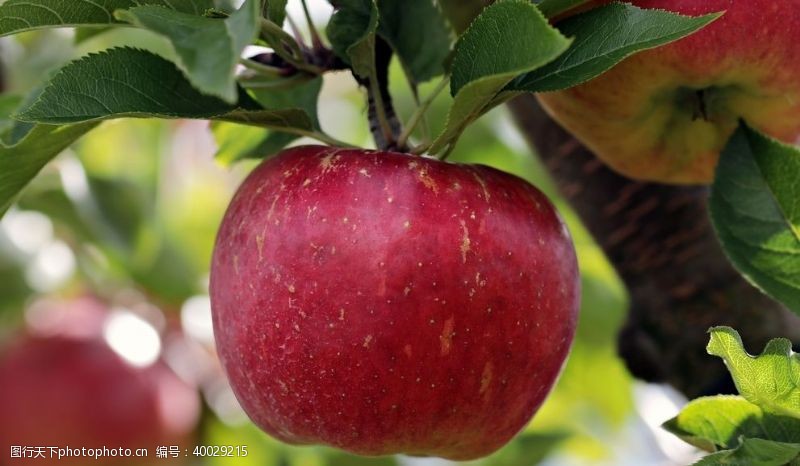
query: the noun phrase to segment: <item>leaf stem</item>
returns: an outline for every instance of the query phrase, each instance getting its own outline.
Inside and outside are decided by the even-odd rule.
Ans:
[[[329,145],[346,148],[356,148],[356,146],[337,139],[321,131],[311,130],[305,130],[297,128],[281,128],[280,131],[311,138]]]
[[[427,112],[432,104],[438,96],[446,87],[450,81],[449,76],[445,76],[431,93],[417,108],[408,121],[404,130],[399,137],[397,142],[398,146],[403,147],[407,144],[408,140],[420,122],[424,119]]]
[[[312,47],[315,49],[321,49],[325,47],[322,41],[319,33],[312,19],[306,0],[301,0],[301,2],[305,17],[308,24],[312,42]]]
[[[382,135],[386,145],[389,146],[393,145],[394,141],[394,135],[386,111],[386,106],[384,102],[382,93],[379,81],[378,82],[377,72],[373,69],[369,76],[369,88],[368,92],[371,96],[375,107],[375,112]]]
[[[286,20],[289,24],[296,41],[302,49],[306,49],[307,47],[304,42],[304,38],[297,24],[291,16],[287,14]]]
[[[263,64],[253,60],[245,58],[240,58],[239,63],[248,69],[256,72],[261,75],[276,76],[276,77],[283,76],[285,72],[283,69]]]

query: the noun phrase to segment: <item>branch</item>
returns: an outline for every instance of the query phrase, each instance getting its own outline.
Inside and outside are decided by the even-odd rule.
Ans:
[[[619,337],[619,351],[633,375],[646,381],[668,383],[690,397],[733,391],[734,387],[723,365],[705,353],[708,327],[725,324],[739,329],[748,348],[761,348],[771,338],[784,335],[800,342],[800,320],[747,283],[731,266],[718,244],[706,211],[707,189],[700,187],[677,187],[632,181],[611,171],[547,116],[532,95],[524,95],[508,104],[531,146],[535,147],[562,191],[606,253],[627,286],[630,294],[630,308],[628,320]]]

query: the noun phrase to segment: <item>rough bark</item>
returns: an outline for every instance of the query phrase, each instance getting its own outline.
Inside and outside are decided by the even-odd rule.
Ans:
[[[538,152],[562,191],[606,253],[628,288],[631,302],[628,320],[619,337],[619,351],[633,375],[647,381],[668,383],[690,397],[732,391],[733,387],[725,368],[719,359],[706,355],[707,329],[715,325],[729,325],[740,331],[747,346],[752,352],[760,351],[766,341],[777,336],[786,336],[800,342],[800,320],[747,283],[730,265],[719,246],[707,214],[708,189],[701,187],[679,187],[632,181],[608,169],[575,139],[549,118],[532,95],[526,95],[511,101],[510,107],[520,127],[530,143]]]

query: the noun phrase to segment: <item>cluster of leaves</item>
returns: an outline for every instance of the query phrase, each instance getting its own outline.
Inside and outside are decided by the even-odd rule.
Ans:
[[[128,47],[114,48],[84,57],[63,67],[34,93],[22,99],[5,99],[2,106],[4,118],[0,162],[0,211],[7,209],[19,192],[51,158],[103,120],[122,117],[211,119],[227,159],[272,154],[299,136],[310,136],[332,144],[340,143],[322,131],[316,117],[316,99],[321,86],[320,74],[342,66],[326,67],[315,55],[323,45],[305,46],[283,31],[286,1],[246,0],[237,10],[221,0],[188,0],[180,3],[161,0],[8,0],[0,6],[0,36],[41,28],[76,27],[83,31],[122,27],[144,28],[167,39],[176,53],[172,61],[148,51]],[[453,103],[445,130],[422,149],[434,154],[447,153],[470,122],[516,93],[544,91],[576,85],[603,72],[628,55],[678,39],[709,23],[715,16],[692,18],[615,3],[588,12],[551,26],[542,11],[555,15],[574,2],[547,0],[538,7],[524,0],[503,0],[487,8],[456,42],[436,4],[431,0],[338,0],[327,30],[332,52],[368,86],[380,86],[375,41],[385,41],[401,62],[412,86],[438,76],[449,79]],[[271,47],[285,67],[275,67],[242,57],[245,47],[252,44]],[[596,30],[609,30],[603,41],[593,39]],[[413,122],[406,130],[406,139],[415,130]],[[423,115],[414,115],[410,120],[419,121]]]
[[[696,466],[736,465],[765,466],[800,465],[800,355],[793,352],[791,342],[785,339],[776,339],[769,342],[760,356],[754,357],[745,352],[741,338],[735,330],[727,327],[710,329],[711,338],[707,350],[709,354],[722,358],[731,372],[741,396],[719,396],[700,398],[693,401],[677,416],[663,424],[666,429],[692,445],[713,453],[696,462]]]

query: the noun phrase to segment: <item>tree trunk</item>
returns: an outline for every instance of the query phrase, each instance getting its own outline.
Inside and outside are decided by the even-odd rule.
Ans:
[[[523,95],[509,104],[515,118],[529,142],[537,151],[560,188],[608,256],[628,288],[631,304],[627,322],[618,339],[620,354],[635,377],[648,381],[669,383],[689,397],[734,391],[734,387],[722,362],[706,354],[707,331],[710,326],[729,325],[740,331],[747,347],[751,352],[760,351],[768,339],[783,335],[800,342],[800,320],[747,283],[732,267],[725,257],[717,241],[707,213],[708,189],[703,187],[679,187],[632,181],[617,174],[606,167],[574,138],[550,119],[532,95]]]

